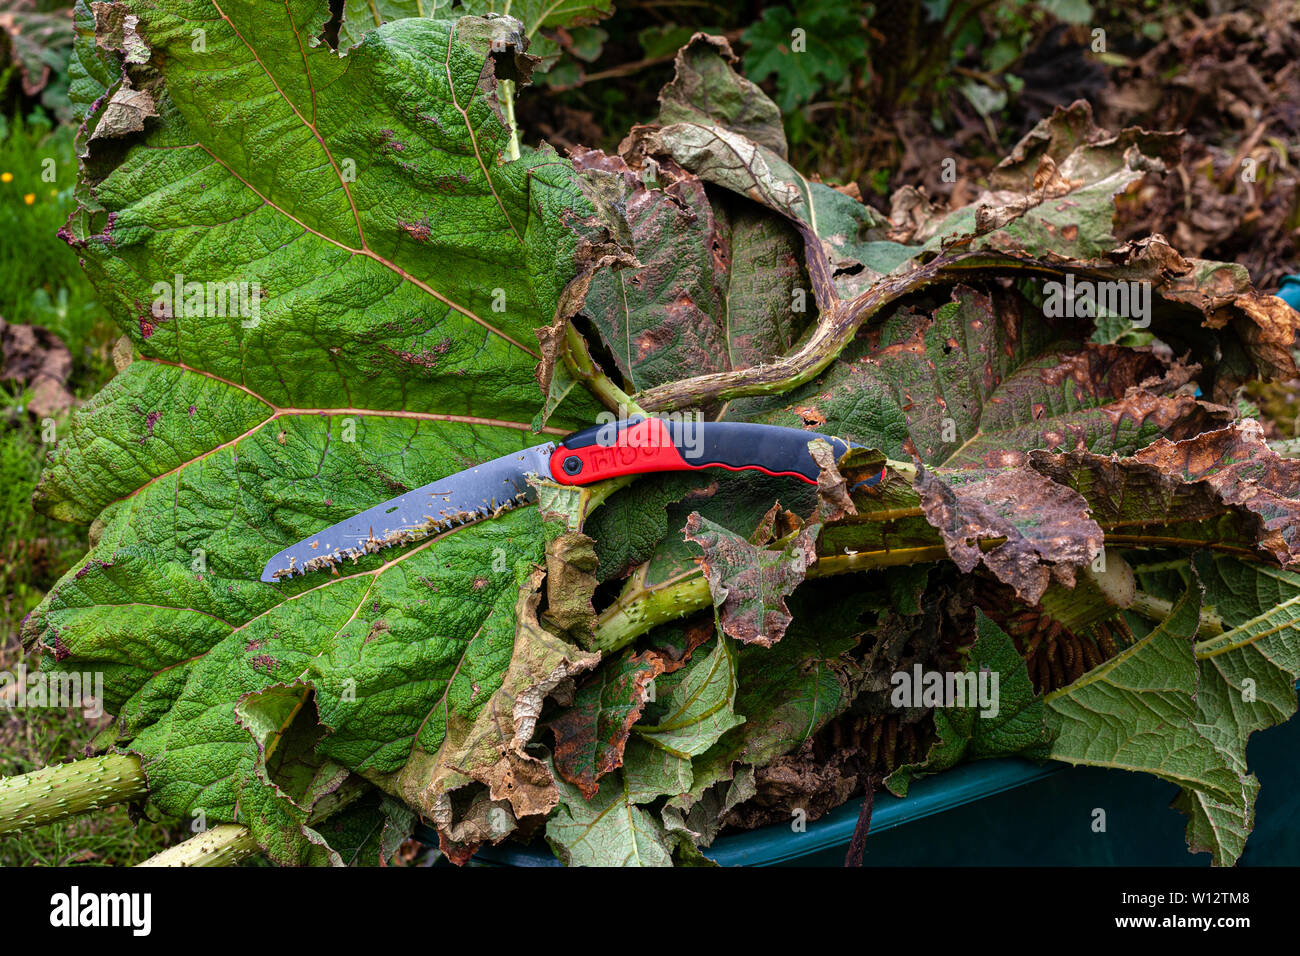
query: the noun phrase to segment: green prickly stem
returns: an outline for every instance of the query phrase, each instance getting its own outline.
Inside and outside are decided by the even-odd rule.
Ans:
[[[23,775],[0,778],[0,833],[33,828],[55,820],[134,800],[146,794],[146,782],[138,758],[132,755],[108,754],[49,767]]]
[[[699,568],[669,583],[652,586],[646,585],[644,564],[629,580],[618,600],[601,614],[594,633],[591,649],[609,652],[625,646],[657,625],[671,621],[711,606],[712,600],[707,581]]]
[[[607,653],[620,649],[656,626],[673,621],[711,606],[713,601],[704,573],[698,567],[668,581],[650,585],[645,582],[646,565],[642,565],[627,581],[618,599],[600,614],[595,629],[591,649]],[[807,569],[807,578],[812,579],[901,565],[927,563],[943,560],[948,556],[944,545],[937,544],[844,555],[823,556]],[[978,542],[982,550],[989,550],[1002,542],[1003,538],[987,538]]]
[[[167,849],[140,863],[141,867],[201,867],[232,866],[259,849],[248,828],[238,824],[221,824]]]
[[[242,825],[226,823],[215,826],[158,853],[138,865],[144,867],[205,867],[232,866],[258,851],[259,847],[248,828]],[[322,798],[311,814],[310,823],[315,825],[350,805],[370,790],[372,786],[361,778],[353,776],[335,791]]]

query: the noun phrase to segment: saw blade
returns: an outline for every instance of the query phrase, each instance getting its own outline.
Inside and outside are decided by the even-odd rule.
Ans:
[[[470,523],[492,517],[535,500],[536,494],[525,478],[531,472],[549,478],[549,459],[556,446],[550,442],[509,454],[437,480],[382,503],[331,526],[277,553],[267,562],[260,579],[265,582],[277,582],[301,574],[330,569],[345,559],[355,563],[360,557],[390,547],[405,544]]]

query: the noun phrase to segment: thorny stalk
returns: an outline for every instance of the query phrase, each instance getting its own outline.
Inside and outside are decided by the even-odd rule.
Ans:
[[[244,826],[237,824],[220,824],[174,846],[168,848],[140,863],[139,867],[159,867],[232,866],[258,851],[258,847],[250,831]]]
[[[158,867],[169,866],[190,867],[233,866],[245,858],[258,852],[259,847],[250,830],[241,824],[221,824],[167,849],[140,863],[141,867]],[[369,785],[357,777],[351,777],[337,790],[321,798],[310,815],[309,825],[315,826],[353,803],[370,790]]]
[[[137,755],[112,753],[43,768],[27,774],[0,778],[0,833],[29,829],[70,817],[141,799],[147,795],[147,781]],[[259,850],[248,828],[240,824],[222,824],[168,849],[139,864],[143,866],[207,866],[232,865]],[[348,806],[371,789],[361,778],[349,778],[338,790],[319,799],[308,821],[313,826]]]
[[[592,357],[586,340],[570,321],[565,327],[565,341],[562,350],[563,361],[574,379],[584,384],[606,407],[624,412],[629,415],[635,414],[646,415],[646,411],[640,405],[601,370]]]
[[[1133,603],[1128,609],[1156,623],[1165,621],[1172,613],[1173,602],[1138,590]],[[1210,609],[1202,608],[1198,628],[1198,635],[1203,638],[1213,638],[1225,633],[1225,626],[1221,617]]]
[[[33,828],[69,816],[97,810],[143,797],[146,792],[146,781],[138,758],[133,755],[106,754],[101,756],[50,766],[22,775],[0,778],[0,833]]]
[[[704,574],[698,566],[674,578],[653,584],[646,583],[647,566],[643,565],[631,575],[617,599],[598,616],[591,648],[603,652],[611,652],[625,647],[656,626],[676,620],[712,606],[713,600]],[[889,549],[820,557],[808,568],[806,578],[812,579],[895,566],[935,562],[947,558],[947,550],[942,543],[931,545]],[[1004,542],[1005,538],[993,537],[980,540],[981,550],[988,551]]]
[[[498,97],[501,104],[509,131],[509,136],[507,144],[507,154],[509,161],[519,160],[521,154],[519,132],[515,112],[515,82],[507,79],[501,79],[498,84]]]
[[[853,299],[844,302],[835,293],[830,269],[820,248],[805,234],[806,262],[819,312],[816,327],[799,348],[762,365],[697,376],[643,390],[634,397],[642,407],[654,411],[706,406],[714,402],[743,397],[783,393],[813,380],[838,357],[868,320],[902,297],[926,288],[983,273],[1002,273],[1011,269],[1028,275],[1057,276],[1068,270],[1080,277],[1099,278],[1122,276],[1128,271],[1124,266],[1104,267],[1082,262],[1053,263],[999,253],[977,252],[946,253],[909,272],[884,278]]]

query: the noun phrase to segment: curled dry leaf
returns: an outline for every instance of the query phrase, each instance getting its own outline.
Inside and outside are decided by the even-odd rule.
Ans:
[[[599,654],[584,652],[555,636],[536,618],[545,572],[535,569],[521,588],[515,610],[515,644],[498,690],[486,701],[473,724],[447,727],[447,739],[438,753],[413,753],[400,773],[379,781],[436,820],[446,849],[454,845],[483,842],[484,825],[496,840],[503,838],[520,818],[548,814],[560,799],[549,764],[528,751],[546,697],[569,679],[596,666]],[[457,813],[451,794],[467,778],[484,785],[487,791],[476,796],[468,817]]]
[[[101,49],[122,54],[123,63],[135,65],[145,64],[149,61],[150,53],[148,45],[140,33],[140,19],[125,2],[103,2],[92,0],[90,7],[93,16],[95,42]]]
[[[692,511],[684,530],[685,539],[701,546],[705,552],[700,561],[718,612],[721,631],[742,643],[768,647],[780,640],[792,618],[784,601],[803,579],[816,554],[814,544],[821,525],[805,525],[777,548],[754,544]]]
[[[120,88],[112,94],[89,138],[93,140],[108,138],[119,138],[145,130],[145,120],[158,115],[153,95],[146,90],[131,89],[128,81],[124,79]]]
[[[1030,466],[1040,474],[1082,493],[1094,518],[1105,528],[1108,540],[1135,546],[1179,545],[1212,547],[1223,552],[1268,559],[1286,567],[1300,562],[1300,461],[1278,456],[1268,445],[1257,422],[1247,420],[1180,441],[1161,439],[1128,457],[1104,457],[1078,451],[1055,457],[1037,451],[1030,456]],[[1231,522],[1217,520],[1231,515]]]
[[[597,614],[592,605],[592,598],[598,583],[596,576],[598,561],[593,540],[582,532],[564,531],[548,542],[546,553],[546,586],[547,608],[543,617],[564,635],[584,646],[588,647]]]
[[[1072,587],[1076,568],[1091,563],[1103,547],[1103,531],[1089,515],[1088,505],[1083,496],[1048,479],[1024,465],[994,472],[949,473],[941,478],[922,469],[914,483],[927,519],[940,532],[950,557],[961,570],[968,573],[981,563],[1029,604],[1036,604],[1053,580]]]
[[[1138,452],[1135,457],[1138,461],[1156,466],[1162,473],[1189,482],[1203,482],[1213,489],[1225,504],[1248,511],[1257,516],[1261,526],[1259,547],[1285,567],[1300,561],[1300,461],[1276,455],[1267,444],[1257,422],[1246,420],[1236,425],[1179,442],[1162,439]]]
[[[696,120],[734,130],[783,158],[787,157],[787,146],[781,112],[759,87],[736,70],[738,60],[725,37],[697,32],[676,55],[674,62],[674,78],[659,94],[659,122],[665,125]]]
[[[818,516],[821,521],[834,521],[847,515],[856,515],[856,508],[848,491],[848,485],[844,477],[839,473],[833,451],[828,442],[816,440],[809,443],[809,451],[819,470],[817,485],[818,491]]]

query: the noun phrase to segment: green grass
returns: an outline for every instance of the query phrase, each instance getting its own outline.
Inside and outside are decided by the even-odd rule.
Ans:
[[[0,315],[11,323],[40,325],[52,331],[68,346],[74,363],[68,386],[82,400],[93,394],[112,376],[111,348],[118,334],[79,265],[76,255],[57,234],[73,209],[76,171],[73,127],[55,124],[39,111],[25,119],[0,119],[0,260]],[[35,667],[18,643],[21,621],[87,550],[87,528],[57,522],[35,513],[30,504],[47,448],[41,441],[41,426],[26,409],[27,396],[15,382],[0,383],[0,582],[0,670],[14,672],[20,663]],[[104,812],[0,837],[0,865],[134,864],[185,835],[148,821],[137,824],[123,806]],[[0,710],[0,775],[19,774],[78,757],[105,722],[88,720],[75,709]]]
[[[0,391],[0,412],[8,421],[0,435],[0,525],[6,529],[4,538],[0,540],[0,622],[4,623],[4,637],[14,636],[21,619],[35,607],[45,592],[85,552],[85,530],[57,522],[35,513],[29,502],[39,476],[45,448],[40,441],[38,425],[30,421],[26,413],[19,411],[23,397]]]
[[[0,234],[7,238],[0,246],[0,315],[11,323],[40,325],[54,332],[72,350],[74,366],[70,389],[83,397],[96,391],[112,374],[111,347],[118,333],[81,269],[75,252],[57,235],[75,206],[76,167],[73,126],[55,123],[38,110],[25,119],[0,117]]]
[[[74,362],[69,386],[78,397],[87,398],[112,377],[111,348],[117,333],[72,251],[56,233],[75,206],[73,195],[76,171],[72,126],[56,125],[39,111],[24,120],[0,118],[0,233],[8,240],[0,245],[0,315],[11,323],[40,325],[52,331],[69,347]],[[38,603],[43,594],[85,550],[85,529],[50,521],[34,512],[29,503],[47,449],[40,441],[39,426],[25,410],[26,396],[14,382],[0,384],[0,524],[6,531],[0,546],[0,637],[11,641],[18,622]]]
[[[130,866],[138,864],[182,838],[184,833],[171,838],[168,829],[147,820],[137,824],[132,821],[126,807],[111,807],[98,814],[52,824],[32,830],[0,837],[0,866],[58,866],[75,865]]]
[[[190,834],[149,820],[134,821],[126,806],[116,806],[100,812],[56,822],[39,828],[0,836],[0,866],[134,865]],[[0,776],[16,775],[83,756],[84,743],[108,718],[89,721],[76,709],[0,710]],[[13,671],[21,655],[11,646],[0,649],[0,669]]]

